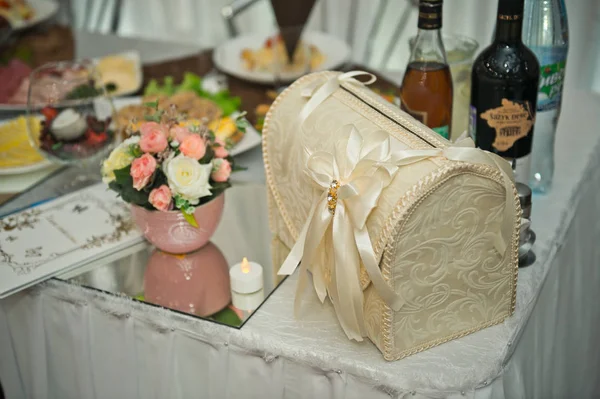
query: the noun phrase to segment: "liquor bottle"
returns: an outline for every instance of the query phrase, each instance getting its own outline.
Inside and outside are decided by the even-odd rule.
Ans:
[[[442,17],[442,0],[420,0],[419,7],[418,32],[404,76],[400,92],[401,109],[446,138],[450,138],[450,130],[452,114],[452,103],[453,95],[452,80],[441,35]]]
[[[536,119],[534,128],[535,132],[532,149],[532,164],[529,184],[534,191],[545,192],[549,190],[552,182],[554,167],[554,146],[556,130],[560,109],[568,48],[568,26],[566,8],[563,0],[527,0],[525,4],[523,35],[524,42],[535,54],[540,64],[540,80],[538,90]]]
[[[511,162],[517,181],[528,184],[533,132],[536,109],[537,90],[539,78],[539,64],[533,52],[526,47],[521,40],[524,0],[499,0],[494,42],[480,53],[474,63],[471,78],[472,83],[471,96],[469,130],[478,147],[498,154]]]

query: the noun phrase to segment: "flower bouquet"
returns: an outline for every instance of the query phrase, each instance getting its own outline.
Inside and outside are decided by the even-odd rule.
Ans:
[[[102,165],[103,181],[125,201],[131,204],[135,222],[154,245],[168,252],[181,253],[199,248],[206,243],[218,225],[223,205],[223,192],[231,186],[229,179],[234,167],[234,162],[223,141],[215,138],[206,121],[185,119],[173,106],[168,111],[158,110],[158,103],[147,103],[156,113],[145,117],[145,121],[131,124],[130,136],[114,149]],[[238,118],[239,129],[243,129],[245,120]],[[169,240],[175,247],[169,247]]]

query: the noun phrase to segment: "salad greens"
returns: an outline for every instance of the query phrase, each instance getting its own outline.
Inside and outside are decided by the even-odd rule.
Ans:
[[[216,93],[210,93],[202,88],[202,77],[188,71],[180,84],[176,85],[172,76],[168,76],[164,78],[162,84],[157,80],[153,79],[149,82],[144,91],[144,95],[156,95],[161,94],[169,96],[179,92],[190,91],[194,92],[200,96],[216,103],[221,109],[224,116],[228,116],[234,112],[240,109],[241,103],[240,97],[232,96],[228,90],[223,90]]]

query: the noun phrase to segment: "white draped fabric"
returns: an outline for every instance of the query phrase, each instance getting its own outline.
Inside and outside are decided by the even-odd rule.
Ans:
[[[411,0],[319,0],[309,20],[308,29],[328,32],[351,43],[353,60],[372,68],[404,71],[409,54],[408,39],[416,33],[418,10]],[[126,36],[171,42],[206,48],[217,46],[227,38],[227,31],[220,13],[221,8],[234,0],[122,0],[121,21],[117,34]],[[570,25],[569,30],[571,43],[567,73],[567,85],[587,90],[592,84],[595,91],[600,91],[600,42],[588,39],[600,35],[600,2],[593,0],[566,1]],[[497,2],[477,0],[450,0],[444,4],[443,30],[444,34],[459,34],[475,38],[483,47],[492,40]],[[235,21],[241,34],[270,33],[274,25],[274,17],[268,0],[261,0],[241,14]],[[76,23],[81,25],[87,14],[91,14],[90,20],[99,22],[97,27],[84,27],[106,32],[110,26],[111,13],[99,16],[101,4],[107,3],[107,10],[112,10],[115,0],[91,1],[72,0]],[[367,54],[367,45],[372,39],[373,43],[371,54]],[[352,25],[352,6],[357,17]],[[383,8],[383,14],[377,15],[380,4]],[[377,24],[377,28],[373,33],[371,26]]]
[[[337,322],[330,304],[322,305],[312,293],[305,294],[313,300],[299,321],[292,316],[296,275],[288,279],[240,331],[58,281],[51,281],[0,301],[0,378],[8,398],[376,398],[593,398],[600,394],[600,344],[599,271],[600,254],[600,140],[596,129],[600,124],[600,97],[578,91],[566,95],[559,131],[555,185],[550,195],[534,197],[533,224],[538,240],[534,247],[538,262],[519,272],[516,314],[501,324],[396,362],[385,362],[371,342],[349,342]]]

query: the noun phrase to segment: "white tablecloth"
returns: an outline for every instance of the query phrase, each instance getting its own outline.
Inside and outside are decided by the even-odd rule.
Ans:
[[[387,363],[369,341],[359,344],[348,341],[336,322],[331,306],[312,302],[312,310],[296,321],[291,312],[296,278],[288,279],[240,331],[53,280],[0,302],[0,377],[8,398],[249,398],[384,398],[389,397],[426,398],[591,398],[600,394],[600,381],[596,378],[600,367],[600,310],[596,304],[600,295],[599,247],[600,231],[600,139],[596,129],[600,124],[600,97],[580,92],[566,95],[557,144],[557,168],[554,187],[550,195],[534,197],[533,226],[539,238],[534,248],[538,262],[519,273],[516,313],[507,322],[396,362]],[[260,164],[259,150],[245,157],[254,164]],[[262,180],[261,171],[246,175]]]

